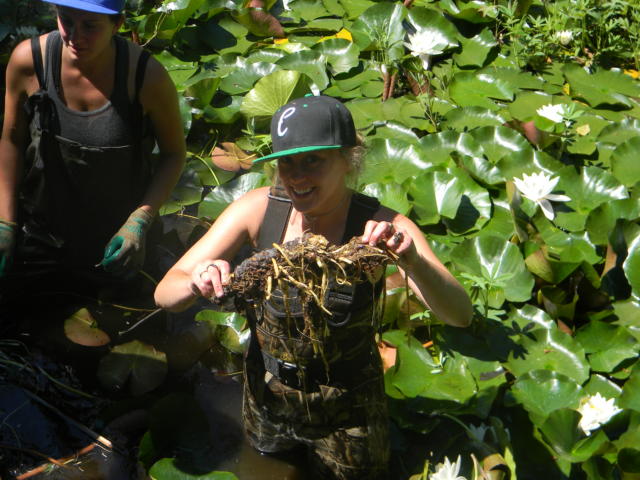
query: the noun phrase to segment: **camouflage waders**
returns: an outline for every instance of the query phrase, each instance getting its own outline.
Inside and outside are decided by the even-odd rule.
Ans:
[[[284,452],[302,444],[307,446],[312,469],[322,478],[345,480],[365,479],[369,480],[386,479],[389,456],[388,419],[382,364],[375,342],[383,280],[374,285],[363,283],[354,287],[331,284],[323,303],[334,315],[328,315],[316,307],[303,306],[298,297],[296,288],[291,287],[285,294],[276,288],[269,299],[246,309],[252,332],[250,348],[245,358],[243,418],[245,430],[250,442],[257,450],[267,453]],[[366,222],[378,208],[377,204],[363,208],[361,203],[358,218],[349,227],[361,233]],[[270,224],[269,209],[262,224]],[[354,196],[355,202],[363,202],[363,196]],[[345,242],[353,236],[345,233]]]

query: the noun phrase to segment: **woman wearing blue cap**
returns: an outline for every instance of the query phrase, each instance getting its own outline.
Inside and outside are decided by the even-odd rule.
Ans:
[[[331,244],[340,245],[359,235],[361,242],[385,247],[398,256],[398,263],[416,295],[443,321],[454,326],[465,327],[471,322],[472,307],[466,292],[433,253],[419,228],[408,218],[379,204],[377,200],[348,189],[346,178],[357,169],[360,148],[350,112],[340,101],[326,96],[299,98],[280,108],[270,122],[274,153],[255,161],[276,159],[281,192],[277,189],[261,188],[251,191],[230,205],[209,230],[167,273],[156,289],[155,298],[158,306],[175,311],[185,309],[197,299],[223,296],[223,286],[230,281],[230,263],[243,244],[247,243],[258,250],[302,237],[305,232],[323,235]],[[297,302],[294,290],[288,289],[288,301],[282,302],[283,295],[275,286],[270,298],[245,308],[252,335],[245,359],[243,417],[248,440],[261,452],[281,452],[302,444],[309,446],[310,459],[322,477],[344,479],[385,479],[389,455],[388,428],[382,366],[375,342],[376,318],[375,299],[380,296],[384,287],[382,278],[376,285],[366,283],[356,287],[335,284],[331,286],[325,306],[332,314],[328,316],[319,311],[316,321],[323,327],[322,358],[308,336],[290,325],[299,325]]]
[[[141,268],[147,231],[155,215],[177,182],[185,160],[185,144],[175,87],[164,68],[139,47],[116,34],[125,19],[122,13],[125,0],[43,0],[56,6],[58,30],[21,43],[14,49],[7,67],[4,123],[0,145],[0,280],[6,278],[0,292],[17,278],[31,277],[34,272],[51,271],[82,272],[107,278],[127,277]],[[155,141],[159,152],[158,161],[150,162]]]

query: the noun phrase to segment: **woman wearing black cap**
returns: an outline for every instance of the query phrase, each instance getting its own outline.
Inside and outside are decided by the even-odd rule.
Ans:
[[[21,43],[14,49],[7,67],[4,122],[0,147],[0,282],[0,302],[6,287],[23,278],[32,278],[34,273],[59,271],[78,272],[99,277],[128,277],[142,266],[146,233],[155,215],[177,182],[185,160],[185,144],[175,87],[163,66],[136,45],[115,34],[125,20],[122,11],[124,0],[43,0],[56,5],[58,30]],[[159,146],[158,162],[150,162],[154,141]],[[29,292],[34,293],[44,286],[31,283]]]
[[[279,109],[272,119],[271,126],[274,153],[255,161],[277,158],[279,182],[284,190],[283,198],[275,198],[269,188],[257,188],[231,204],[203,237],[182,257],[157,286],[155,296],[158,306],[174,311],[185,309],[199,297],[221,296],[231,273],[230,262],[244,242],[260,249],[301,237],[306,232],[324,235],[332,244],[341,244],[360,234],[362,243],[385,246],[399,256],[399,265],[417,296],[442,320],[454,326],[465,327],[471,322],[472,307],[466,292],[432,252],[419,228],[408,218],[380,205],[377,200],[351,191],[345,181],[354,168],[353,153],[359,149],[352,118],[348,110],[337,99],[319,96],[297,99]],[[295,323],[296,302],[289,291],[288,305],[279,304],[277,290],[261,304],[246,310],[253,334],[245,361],[243,416],[247,435],[253,446],[263,452],[281,452],[302,443],[308,446],[311,459],[323,477],[344,479],[385,478],[389,452],[386,408],[382,366],[375,342],[375,311],[372,299],[381,295],[382,280],[376,284],[346,290],[334,284],[336,301],[327,307],[334,313],[330,318],[320,318],[329,332],[323,340],[324,358],[319,360],[303,334],[291,339],[290,324]],[[295,357],[295,362],[283,354],[281,344]]]

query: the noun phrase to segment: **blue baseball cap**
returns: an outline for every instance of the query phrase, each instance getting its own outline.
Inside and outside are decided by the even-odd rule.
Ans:
[[[74,8],[80,10],[104,14],[117,14],[121,13],[124,7],[125,0],[42,0],[45,2],[67,7]]]
[[[271,123],[272,148],[273,153],[254,160],[253,163],[305,152],[356,146],[356,134],[353,119],[349,110],[338,100],[332,97],[319,95],[321,96],[307,96],[292,101],[278,109],[272,118]]]

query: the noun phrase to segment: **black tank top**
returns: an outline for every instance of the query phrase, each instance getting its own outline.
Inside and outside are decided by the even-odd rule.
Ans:
[[[114,36],[116,48],[114,87],[110,100],[101,108],[88,112],[75,111],[67,107],[60,98],[60,84],[62,41],[57,30],[47,36],[44,75],[46,89],[42,89],[27,100],[27,108],[31,112],[30,127],[31,140],[27,148],[25,158],[26,175],[20,190],[20,215],[26,242],[39,244],[55,262],[72,267],[90,267],[101,261],[106,244],[122,225],[128,216],[139,204],[148,185],[151,174],[150,155],[154,145],[154,138],[149,127],[149,119],[142,116],[140,104],[130,101],[127,89],[129,74],[129,53],[126,39]]]

